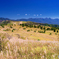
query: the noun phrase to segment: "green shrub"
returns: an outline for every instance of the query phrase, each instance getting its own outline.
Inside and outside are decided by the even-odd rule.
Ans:
[[[34,32],[36,32],[35,30]]]
[[[56,32],[56,29],[54,29],[54,32]]]
[[[57,35],[57,33],[54,34]]]
[[[31,28],[34,26],[32,25],[27,26]]]
[[[43,29],[46,30],[45,26]]]
[[[12,26],[9,27],[12,28]]]
[[[22,27],[26,26],[24,25],[26,24],[22,24]]]
[[[52,35],[52,33],[48,34],[51,35]]]
[[[0,25],[3,27],[4,29],[4,25]]]
[[[39,28],[39,26],[36,27]]]
[[[44,34],[46,31],[47,30],[44,30]]]
[[[43,28],[41,25],[40,29],[42,30]]]
[[[22,28],[25,30],[27,28]]]
[[[13,33],[13,30],[12,31]]]
[[[44,33],[44,31],[37,31],[40,33]]]
[[[15,30],[17,29],[12,29]]]
[[[40,41],[40,39],[37,40]]]
[[[47,28],[47,30],[52,30],[49,28]]]
[[[34,24],[34,28],[37,28],[36,24],[35,26]]]
[[[27,30],[28,33],[30,30]]]
[[[10,29],[5,29],[7,30],[2,30],[5,31],[10,31]]]
[[[57,32],[58,34],[58,29]]]

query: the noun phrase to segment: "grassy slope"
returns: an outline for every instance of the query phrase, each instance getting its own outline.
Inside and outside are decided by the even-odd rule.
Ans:
[[[18,36],[15,34],[19,34],[20,35],[22,39],[24,39],[28,38],[30,40],[39,40],[37,39],[44,40],[57,40],[59,38],[57,36],[59,35],[54,35],[56,34],[52,31],[46,31],[46,33],[38,33],[39,29],[40,31],[41,29],[35,28],[31,28],[27,27],[29,28],[23,27],[22,27],[19,25],[17,24],[22,23],[27,23],[25,22],[16,21],[12,21],[10,22],[17,25],[15,26],[13,25],[12,27],[14,28],[9,28],[11,27],[7,25],[6,24],[4,28],[0,27],[1,31],[0,29],[0,32],[7,33],[14,36]],[[9,31],[2,31],[6,29],[7,29],[7,28],[11,30]],[[14,30],[12,33],[12,29],[15,29],[17,30]],[[25,30],[22,28],[27,28]],[[52,35],[50,35],[48,34],[52,33]],[[28,33],[27,30],[30,30]],[[47,27],[47,26],[46,25],[46,27]],[[42,30],[42,31],[43,31],[44,30]],[[34,32],[35,31],[37,32]]]
[[[38,30],[41,30],[41,29],[37,29],[37,28],[27,28],[24,30],[23,27],[20,26],[20,25],[12,26],[12,28],[10,28],[10,24],[9,25],[5,25],[5,27],[4,28],[0,27],[0,36],[2,36],[2,38],[0,38],[0,59],[58,59],[58,56],[59,56],[59,42],[56,42],[56,41],[51,41],[49,42],[49,40],[56,40],[57,39],[57,35],[55,35],[55,33],[53,31],[46,31],[46,33],[38,33]],[[4,39],[2,40],[3,36],[5,36],[9,34],[10,35],[14,38],[10,39],[10,40],[8,40],[8,42]],[[33,42],[33,41],[30,42],[29,40],[37,40],[40,39],[40,40],[48,40],[48,41],[38,41],[36,42],[36,41]],[[17,38],[18,36],[14,34],[19,34],[22,39],[18,38],[18,41],[17,41]],[[10,22],[15,24],[18,24],[19,22]],[[22,40],[22,39],[25,39],[28,38],[29,40],[27,41],[27,40],[25,40],[26,41]],[[27,32],[28,29],[29,29],[33,31]],[[9,31],[3,31],[3,30],[9,29]],[[12,32],[13,29],[17,29]],[[52,33],[52,35],[49,35],[50,33]],[[24,41],[22,44],[21,41]],[[8,34],[4,34],[4,33],[8,33]],[[34,32],[36,30],[36,32]],[[2,32],[3,34],[1,34]],[[17,41],[16,43],[15,41]],[[22,22],[21,22],[22,23]],[[24,23],[24,22],[23,23]],[[43,31],[43,30],[42,30]],[[4,34],[4,35],[3,34]],[[13,41],[12,41],[13,40]]]

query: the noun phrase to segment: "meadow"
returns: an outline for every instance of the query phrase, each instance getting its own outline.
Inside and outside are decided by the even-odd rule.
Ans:
[[[51,29],[51,27],[47,26],[45,26],[41,25],[41,27],[37,27],[37,23],[36,26],[35,24],[33,28],[31,24],[31,26],[26,26],[28,25],[24,26],[25,25],[23,24],[28,22],[20,21],[10,21],[12,22],[5,24],[7,25],[1,25],[0,28],[0,59],[58,59],[59,57],[58,58],[59,54],[59,29],[56,29],[56,32],[54,28],[54,30],[47,30],[47,28]],[[43,26],[43,30],[42,28]]]

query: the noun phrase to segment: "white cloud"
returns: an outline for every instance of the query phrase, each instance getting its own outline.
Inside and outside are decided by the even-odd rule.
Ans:
[[[42,15],[41,13],[40,16]]]
[[[19,15],[21,14],[16,14]]]
[[[26,13],[25,15],[27,15]]]
[[[36,16],[35,13],[34,16]]]

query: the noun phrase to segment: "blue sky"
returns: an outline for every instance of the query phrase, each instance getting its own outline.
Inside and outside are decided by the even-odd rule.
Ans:
[[[50,18],[48,17],[53,18],[59,18],[59,0],[0,0],[0,17],[8,18],[13,19],[27,18],[38,18],[43,17],[43,18],[47,17]]]

